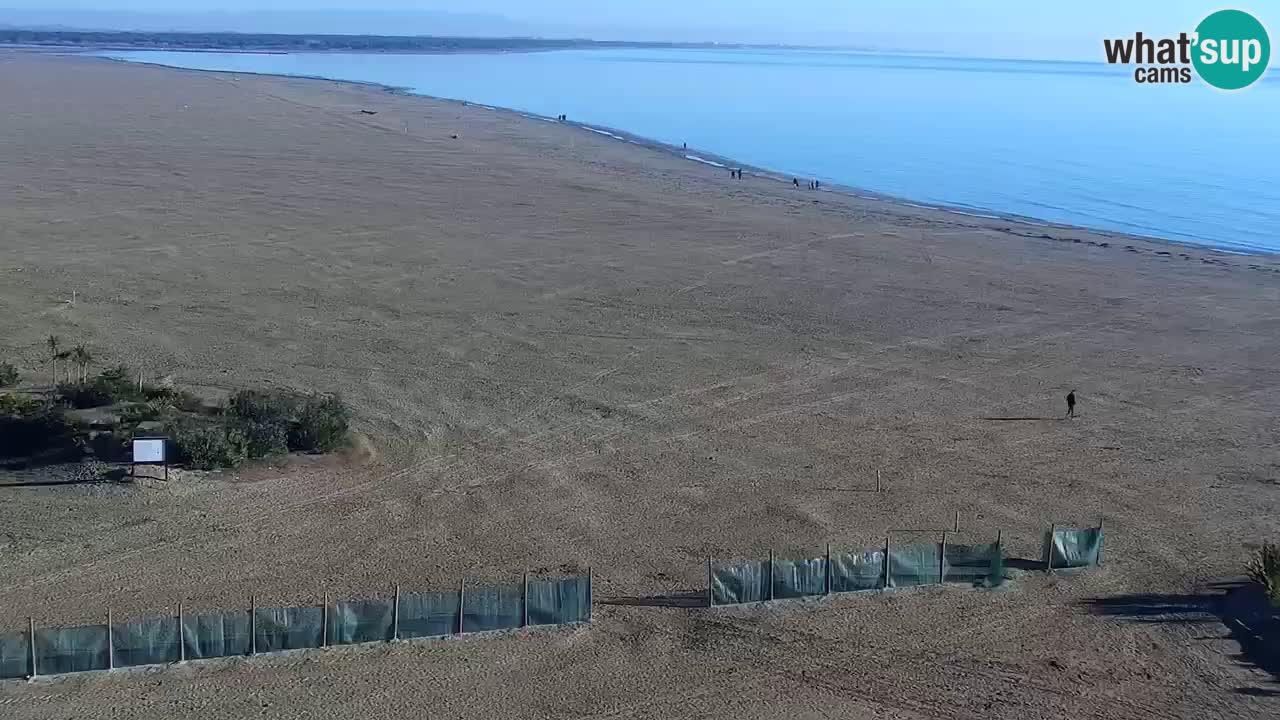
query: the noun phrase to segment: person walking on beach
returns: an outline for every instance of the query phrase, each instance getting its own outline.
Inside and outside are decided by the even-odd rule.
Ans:
[[[1073,389],[1066,397],[1067,406],[1068,408],[1066,417],[1070,418],[1074,418],[1075,414],[1076,398],[1075,392]]]
[[[799,187],[799,183],[797,178],[793,178],[793,185],[797,188]]]

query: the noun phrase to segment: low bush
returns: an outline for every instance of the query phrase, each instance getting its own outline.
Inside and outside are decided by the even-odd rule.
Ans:
[[[74,382],[59,384],[55,392],[63,403],[78,409],[96,408],[121,402],[141,400],[144,396],[139,392],[135,383],[129,379],[130,370],[124,366],[119,366],[104,371],[94,378],[84,382]]]
[[[166,433],[177,455],[176,460],[199,470],[213,470],[223,468],[233,468],[243,463],[248,459],[247,442],[240,430],[226,423],[203,421],[187,417],[180,417],[166,425]]]
[[[250,459],[258,459],[285,454],[290,450],[289,440],[294,424],[294,417],[297,412],[297,401],[295,397],[286,393],[247,390],[236,393],[227,403],[226,416],[227,425],[240,433],[245,439],[247,452]]]
[[[311,396],[304,401],[298,413],[298,419],[290,436],[290,449],[306,452],[318,453],[331,452],[345,445],[349,436],[350,412],[341,399],[335,396]]]
[[[0,458],[11,458],[34,457],[54,451],[76,453],[81,447],[77,429],[60,408],[42,408],[32,413],[21,415],[0,415]]]
[[[138,388],[136,375],[126,366],[122,365],[102,371],[93,382],[110,397],[110,402],[136,401],[145,399],[143,395]]]
[[[15,367],[9,362],[0,363],[0,387],[4,387],[16,385],[20,379],[20,375]]]
[[[1262,546],[1247,564],[1247,573],[1251,580],[1259,584],[1273,604],[1280,605],[1280,545],[1275,545],[1265,541]]]
[[[42,403],[34,399],[12,393],[0,394],[0,415],[10,415],[21,416],[33,414],[42,408]]]

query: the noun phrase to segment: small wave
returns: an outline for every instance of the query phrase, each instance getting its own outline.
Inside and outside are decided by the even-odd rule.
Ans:
[[[619,140],[624,140],[625,138],[616,134],[587,126],[579,126],[583,129]]]
[[[685,158],[692,161],[701,163],[720,168],[728,167],[726,165],[694,155],[685,155]]]

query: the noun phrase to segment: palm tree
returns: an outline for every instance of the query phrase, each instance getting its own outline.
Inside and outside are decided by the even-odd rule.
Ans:
[[[69,350],[65,350],[60,352],[56,355],[56,359],[64,361],[64,375],[66,384],[70,384],[71,380],[71,367],[73,352]]]
[[[52,385],[57,386],[57,360],[59,356],[58,349],[60,342],[59,338],[55,335],[51,334],[47,339],[47,343],[49,347],[51,355],[52,371]]]
[[[87,381],[88,369],[89,364],[93,361],[92,355],[82,343],[75,348],[71,354],[73,360],[80,366],[80,383],[84,383]]]

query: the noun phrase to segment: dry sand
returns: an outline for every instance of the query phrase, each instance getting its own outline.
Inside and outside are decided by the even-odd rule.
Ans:
[[[1014,555],[1033,557],[1045,526],[1107,519],[1107,567],[1084,577],[1025,577],[999,593],[953,587],[732,610],[598,604],[592,626],[0,685],[0,715],[7,718],[736,717],[1017,718],[1276,717],[1273,679],[1239,641],[1243,631],[1205,613],[1213,582],[1237,576],[1252,544],[1276,533],[1280,275],[1275,261],[841,198],[726,173],[561,125],[338,83],[187,72],[41,55],[0,55],[0,330],[5,353],[38,378],[47,334],[88,343],[100,357],[216,392],[255,384],[342,391],[377,448],[377,460],[122,488],[0,487],[0,626],[78,621],[172,610],[180,600],[197,609],[314,602],[324,590],[338,597],[453,587],[459,577],[512,580],[524,569],[595,568],[597,599],[624,601],[702,589],[705,560],[875,544],[890,530],[946,528],[959,509],[966,537],[985,540],[1001,529]],[[1064,394],[1079,391],[1081,417],[1061,421]],[[889,492],[868,493],[880,467]]]

